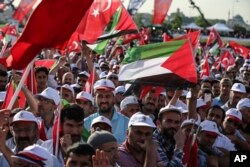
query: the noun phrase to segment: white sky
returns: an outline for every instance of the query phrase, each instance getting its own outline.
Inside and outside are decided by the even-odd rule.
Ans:
[[[211,19],[222,19],[227,20],[228,18],[229,10],[230,12],[230,18],[232,18],[232,14],[234,15],[239,14],[243,17],[244,21],[250,24],[250,0],[194,0],[195,4],[200,7],[206,18]],[[180,9],[185,15],[189,17],[192,16],[197,16],[199,15],[196,9],[192,9],[190,6],[189,0],[173,0],[173,1],[168,13],[169,14],[176,11],[177,8],[181,8]],[[153,12],[154,0],[146,0],[146,1],[143,5],[139,10],[138,12],[154,13]],[[126,7],[129,1],[130,0],[124,0],[124,4]]]

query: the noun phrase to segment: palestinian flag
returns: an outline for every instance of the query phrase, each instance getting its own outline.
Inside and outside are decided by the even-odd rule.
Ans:
[[[137,83],[170,87],[183,87],[187,84],[197,83],[197,76],[193,52],[192,51],[192,47],[189,40],[177,40],[168,42],[145,45],[133,48],[127,52],[124,60],[123,60],[119,75],[119,80],[124,82]]]

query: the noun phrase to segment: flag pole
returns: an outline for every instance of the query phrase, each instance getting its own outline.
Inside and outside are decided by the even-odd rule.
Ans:
[[[59,135],[60,127],[61,112],[62,106],[63,104],[61,103],[62,95],[62,86],[60,89],[60,102],[58,108],[57,106],[58,114],[58,120],[57,125],[54,126],[57,126],[56,137],[56,141],[55,152],[55,156],[58,157],[59,147],[59,141],[60,135],[59,137],[60,133]]]
[[[34,59],[35,60],[34,58],[29,64],[26,69],[16,89],[13,96],[10,101],[10,102],[7,107],[7,109],[11,110],[14,104],[21,89],[24,83],[24,82],[26,79],[34,63]]]

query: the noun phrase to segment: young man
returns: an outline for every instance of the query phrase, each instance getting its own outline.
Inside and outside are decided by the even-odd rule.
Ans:
[[[65,160],[65,167],[73,167],[77,166],[92,167],[92,157],[95,153],[93,147],[88,144],[74,143],[76,144],[74,144],[68,148],[66,153]]]
[[[180,129],[181,121],[181,110],[178,109],[174,107],[170,107],[168,106],[161,109],[158,115],[157,125],[157,129],[154,131],[153,136],[154,141],[157,143],[157,150],[163,162],[164,166],[182,166],[183,151],[183,147],[185,142],[185,136]]]
[[[95,101],[97,106],[97,113],[95,113],[86,118],[85,117],[84,124],[85,128],[89,131],[90,130],[90,126],[93,119],[101,115],[104,116],[110,120],[112,125],[112,131],[118,142],[120,144],[125,140],[126,136],[126,132],[129,119],[125,116],[115,111],[114,106],[114,96],[113,92],[115,88],[114,84],[110,80],[106,79],[101,79],[96,82],[94,86],[95,97]]]
[[[61,110],[60,121],[60,127],[59,136],[60,140],[59,145],[58,159],[61,166],[63,166],[64,162],[63,158],[64,158],[67,148],[73,144],[77,142],[83,142],[82,137],[83,125],[84,113],[83,109],[79,106],[75,104],[68,104]],[[49,152],[55,154],[56,143],[57,142],[52,140],[48,140],[44,142],[42,146],[48,149]],[[57,125],[56,126],[58,129]]]

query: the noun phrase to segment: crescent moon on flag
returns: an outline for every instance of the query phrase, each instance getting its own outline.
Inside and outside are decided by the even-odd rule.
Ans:
[[[111,6],[112,2],[112,0],[108,0],[108,4],[104,10],[101,11],[104,12],[108,10]]]

